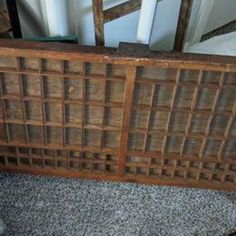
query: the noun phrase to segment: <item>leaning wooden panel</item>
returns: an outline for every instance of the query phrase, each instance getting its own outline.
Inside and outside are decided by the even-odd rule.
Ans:
[[[138,57],[130,51],[122,55],[113,48],[80,47],[76,45],[36,43],[17,41],[0,40],[0,170],[52,175],[145,183],[230,190],[236,190],[236,58],[232,57],[210,56],[176,53],[150,52],[148,57]]]

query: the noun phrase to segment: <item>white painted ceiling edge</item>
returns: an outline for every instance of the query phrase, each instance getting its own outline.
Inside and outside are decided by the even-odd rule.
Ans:
[[[212,38],[203,42],[194,44],[189,47],[184,51],[188,52],[197,53],[212,54],[225,55],[232,56],[236,56],[236,32],[232,32],[232,33],[225,34],[218,36]]]
[[[195,2],[195,9],[197,9],[195,16],[193,20],[192,26],[188,32],[188,39],[185,45],[184,51],[187,52],[197,53],[214,54],[223,55],[236,56],[236,32],[225,34],[211,38],[208,40],[200,42],[202,34],[203,35],[212,10],[214,5],[214,1],[204,0]]]
[[[214,1],[210,0],[203,0],[199,1],[195,1],[193,6],[196,14],[192,15],[191,21],[192,21],[191,27],[189,27],[187,40],[186,41],[185,46],[185,50],[189,47],[197,43],[199,43],[204,32],[214,4]]]
[[[65,24],[64,33],[77,36],[80,44],[95,45],[94,36],[94,31],[92,11],[92,0],[17,0],[23,34],[24,38],[35,37],[50,36],[53,31],[57,28],[63,29]],[[186,52],[192,44],[197,42],[202,34],[210,31],[235,19],[236,5],[236,0],[194,0],[192,12],[190,20],[190,25],[187,36],[187,41]],[[154,20],[151,28],[150,45],[151,49],[166,50],[172,50],[175,34],[180,4],[181,0],[161,0],[153,12]],[[140,10],[114,21],[105,24],[105,32],[106,46],[110,46],[117,47],[120,41],[133,42],[137,42],[137,36]],[[111,7],[120,3],[125,2],[125,0],[104,0],[104,9]],[[64,15],[55,20],[52,16],[60,13],[56,8],[60,6],[60,2],[65,5],[61,9]],[[205,4],[209,4],[204,13],[198,9],[204,9]],[[57,3],[54,9],[48,5],[53,4],[53,1]],[[143,0],[143,2],[151,2],[156,0]],[[61,20],[64,16],[67,20]],[[51,26],[49,21],[53,22]],[[204,14],[205,18],[201,18]],[[149,35],[145,33],[147,37]]]

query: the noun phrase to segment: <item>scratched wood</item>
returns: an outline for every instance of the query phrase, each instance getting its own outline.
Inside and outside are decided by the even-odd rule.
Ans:
[[[146,183],[229,190],[236,190],[236,57],[229,57],[160,52],[140,53],[138,46],[124,45],[122,49],[89,47],[63,44],[0,40],[0,170],[5,171],[12,171],[51,175]]]

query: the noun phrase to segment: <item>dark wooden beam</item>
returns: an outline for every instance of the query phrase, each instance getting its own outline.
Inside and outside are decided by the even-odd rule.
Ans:
[[[20,23],[18,13],[16,2],[15,0],[6,0],[7,8],[8,8],[8,12],[10,20],[11,27],[12,29],[14,39],[15,38],[22,38],[22,35]]]
[[[93,0],[93,15],[94,19],[95,37],[96,45],[99,46],[104,46],[104,24],[103,7],[103,0]]]
[[[104,11],[104,23],[106,23],[121,17],[131,13],[140,9],[141,7],[141,0],[131,0],[113,7],[108,9]]]
[[[149,46],[148,44],[134,43],[121,42],[120,41],[118,50],[119,54],[132,57],[133,56],[148,57],[150,54]]]
[[[216,36],[232,32],[236,31],[236,20],[235,20],[233,21],[232,21],[212,31],[202,36],[201,41],[204,41],[213,37]]]
[[[193,0],[182,0],[180,8],[179,17],[178,21],[177,28],[174,45],[174,50],[177,51],[182,51],[184,47],[185,38],[186,36],[189,22],[190,14],[191,16],[191,11]]]
[[[8,13],[6,9],[1,9],[0,12],[0,34],[6,33],[10,31],[11,28],[10,23],[9,17]]]

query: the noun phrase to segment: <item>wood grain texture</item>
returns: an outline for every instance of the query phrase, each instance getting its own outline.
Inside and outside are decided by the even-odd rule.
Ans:
[[[181,3],[179,14],[175,39],[174,46],[174,50],[177,51],[182,51],[184,47],[185,39],[187,32],[189,21],[190,16],[191,14],[191,10],[193,2],[193,0],[182,0]]]
[[[136,72],[136,68],[135,66],[131,66],[127,68],[126,77],[127,83],[126,81],[125,92],[125,98],[123,111],[122,120],[121,134],[120,141],[119,165],[119,173],[120,175],[124,175],[125,173],[126,155],[128,148],[129,131],[128,133],[131,116],[131,111],[133,99],[133,95],[135,86]]]
[[[54,175],[143,183],[231,190],[236,191],[236,61],[234,57],[211,56],[176,53],[152,52],[148,53],[137,45],[131,47],[126,43],[122,49],[91,47],[82,47],[75,45],[48,43],[35,43],[20,41],[0,40],[0,170],[24,172],[37,174]],[[124,50],[128,46],[131,50]]]
[[[94,21],[95,37],[95,41],[97,46],[104,46],[104,22],[103,5],[103,0],[93,0],[93,15]]]
[[[107,23],[121,17],[134,12],[138,10],[140,10],[141,6],[141,0],[130,0],[128,1],[113,7],[106,10],[104,10],[104,23]]]
[[[61,43],[30,42],[19,40],[14,40],[0,39],[0,55],[17,56],[33,58],[35,57],[51,59],[55,59],[58,57],[62,60],[74,60],[105,63],[109,64],[110,63],[127,65],[146,66],[154,66],[178,68],[189,69],[200,69],[216,71],[236,72],[236,57],[228,56],[222,56],[216,55],[212,56],[200,54],[173,52],[150,51],[149,56],[141,56],[137,57],[134,52],[134,55],[129,54],[129,56],[118,53],[116,48],[109,48],[73,45]]]

